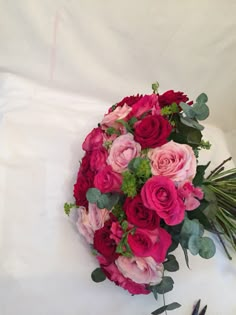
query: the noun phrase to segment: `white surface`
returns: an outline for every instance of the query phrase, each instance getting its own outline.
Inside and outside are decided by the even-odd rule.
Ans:
[[[101,117],[107,107],[124,96],[139,92],[150,93],[150,83],[156,80],[160,82],[162,92],[170,88],[186,91],[192,99],[203,91],[208,94],[211,113],[206,136],[214,145],[209,156],[214,165],[229,155],[228,147],[236,159],[235,125],[236,113],[235,99],[236,67],[235,59],[236,51],[236,0],[185,0],[181,1],[161,0],[136,1],[132,0],[20,0],[0,0],[0,70],[20,74],[42,83],[49,88],[44,88],[6,74],[0,74],[0,297],[0,315],[79,315],[95,314],[147,315],[158,306],[152,296],[132,297],[109,282],[95,285],[88,277],[96,264],[63,212],[63,202],[71,200],[72,190],[81,153],[81,141],[87,133]],[[236,273],[235,260],[229,263],[220,246],[217,255],[212,261],[204,261],[195,257],[191,259],[192,272],[183,266],[180,272],[174,274],[175,290],[166,296],[167,300],[180,302],[184,306],[172,314],[189,315],[193,301],[201,297],[209,306],[208,315],[236,315],[236,303],[234,298]],[[79,94],[51,91],[52,86],[64,91],[72,90]],[[179,252],[178,257],[183,262],[183,255]],[[225,138],[229,143],[227,148]]]
[[[157,304],[152,296],[138,296],[132,297],[126,292],[108,281],[100,284],[93,283],[90,279],[90,274],[96,266],[96,262],[90,253],[85,243],[76,231],[71,220],[66,217],[63,211],[64,201],[73,201],[72,194],[73,186],[82,153],[81,144],[86,134],[100,119],[110,104],[80,97],[76,95],[57,92],[7,74],[0,74],[0,111],[1,115],[0,130],[0,264],[0,315],[74,315],[83,314],[146,315],[161,305],[162,301]],[[178,301],[183,305],[181,309],[174,311],[173,314],[189,315],[194,301],[199,298],[209,305],[208,315],[236,315],[235,295],[236,275],[236,264],[227,260],[221,247],[217,244],[217,254],[212,260],[206,261],[197,257],[190,257],[191,270],[186,269],[182,252],[178,251],[176,255],[181,264],[181,270],[173,275],[175,282],[174,291],[166,295],[167,302]],[[202,161],[213,159],[213,165],[229,155],[222,132],[216,127],[208,126],[204,134],[213,144],[211,154],[204,155]]]

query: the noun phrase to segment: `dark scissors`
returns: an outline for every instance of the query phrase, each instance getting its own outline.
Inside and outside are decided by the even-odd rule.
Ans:
[[[191,315],[204,315],[206,314],[207,306],[206,304],[200,312],[199,312],[201,300],[199,299],[195,306]]]

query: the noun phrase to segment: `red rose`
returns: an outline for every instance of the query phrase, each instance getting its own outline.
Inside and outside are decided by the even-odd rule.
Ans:
[[[109,224],[105,224],[103,228],[100,229],[95,231],[94,236],[94,245],[93,243],[94,249],[95,249],[101,254],[109,261],[111,262],[115,260],[118,256],[118,255],[116,252],[116,244],[115,240],[110,237],[111,233],[110,229]]]
[[[165,229],[159,228],[152,231],[137,228],[134,234],[129,233],[128,238],[128,243],[134,255],[140,257],[147,257],[151,256],[157,263],[161,263],[165,260],[167,251],[171,244],[171,237],[169,233]]]
[[[120,192],[122,181],[122,175],[117,173],[113,171],[112,167],[109,165],[107,165],[107,166],[97,173],[94,179],[94,186],[98,189],[103,193],[114,192]]]
[[[76,201],[76,205],[81,206],[88,207],[88,202],[86,198],[86,193],[89,188],[93,187],[93,184],[94,174],[92,171],[88,171],[84,174],[81,172],[78,173],[77,181],[76,182],[74,186],[74,197]]]
[[[119,102],[115,105],[117,106],[115,107],[122,106],[125,104],[131,107],[132,107],[133,103],[134,104],[142,98],[142,95],[137,94],[136,96],[129,96],[124,98]],[[112,108],[110,108],[109,111],[110,113],[112,110]]]
[[[135,117],[139,118],[145,113],[151,112],[149,113],[152,114],[160,114],[160,109],[158,100],[158,96],[156,94],[153,94],[149,95],[145,95],[136,103],[132,106],[132,110],[130,114],[128,115],[131,117],[135,116]]]
[[[179,105],[180,102],[182,102],[186,103],[189,99],[184,93],[179,91],[180,92],[175,92],[172,90],[168,90],[170,91],[167,91],[161,95],[159,95],[159,104],[161,108],[171,105],[173,103],[175,103]],[[194,103],[192,102],[187,103],[190,105]]]
[[[104,148],[100,148],[102,149],[94,150],[91,152],[90,163],[91,170],[96,172],[100,170],[102,168],[106,166],[106,162],[108,155],[108,153],[106,149]]]
[[[86,153],[82,159],[79,171],[80,172],[84,174],[88,171],[89,171],[90,167],[90,160],[91,156],[90,152],[86,152]]]
[[[114,282],[117,285],[128,291],[132,294],[145,294],[145,295],[150,293],[152,291],[147,290],[145,284],[139,284],[135,282],[130,279],[123,276],[123,275],[118,269],[115,263],[113,262],[111,263],[101,256],[98,256],[97,258],[103,271],[109,280]]]
[[[147,208],[155,210],[159,216],[161,218],[169,225],[176,225],[182,222],[184,218],[185,210],[185,206],[182,200],[178,194],[177,190],[172,180],[164,176],[154,176],[146,182],[142,188],[141,193],[142,200],[144,204]]]
[[[101,148],[103,143],[103,131],[100,129],[102,128],[94,128],[86,137],[83,143],[82,147],[84,151],[92,151]]]
[[[126,200],[124,204],[124,208],[127,218],[128,222],[132,224],[137,227],[145,229],[153,230],[157,228],[159,226],[159,222],[160,220],[158,216],[154,210],[149,209],[144,206],[140,195],[138,195],[133,198],[126,198]]]
[[[146,117],[142,120],[136,123],[134,127],[134,138],[136,142],[140,143],[142,149],[147,148],[154,148],[162,145],[166,143],[167,143],[167,139],[169,136],[171,132],[172,128],[169,122],[160,115],[151,115],[153,116],[148,116]]]

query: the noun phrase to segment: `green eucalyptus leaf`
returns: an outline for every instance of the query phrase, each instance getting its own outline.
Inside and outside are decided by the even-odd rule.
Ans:
[[[215,255],[216,249],[215,245],[212,239],[208,237],[202,237],[201,240],[200,245],[199,254],[202,258],[209,259],[213,257]]]
[[[206,103],[208,100],[208,98],[206,94],[205,93],[201,93],[197,98],[196,101],[197,103],[202,104]]]
[[[86,199],[87,199],[89,203],[95,203],[100,199],[101,195],[100,189],[99,191],[97,188],[89,188],[86,193]]]
[[[92,272],[91,277],[93,281],[99,283],[97,282],[101,282],[105,280],[106,279],[106,275],[104,273],[101,268],[97,268]]]
[[[199,236],[193,235],[189,238],[188,244],[188,248],[192,255],[197,255],[199,252],[201,245],[201,238]]]
[[[97,202],[97,204],[98,208],[102,209],[105,208],[109,210],[111,209],[110,207],[110,203],[109,196],[106,194],[102,194]]]
[[[209,107],[205,104],[201,104],[197,103],[192,107],[194,112],[195,112],[195,117],[199,120],[205,120],[209,115]]]
[[[173,286],[174,282],[172,278],[168,276],[164,276],[161,283],[155,286],[157,293],[162,294],[166,293],[172,290],[173,288]]]
[[[151,313],[153,315],[158,315],[164,313],[164,312],[174,310],[182,306],[179,303],[175,302],[172,303],[167,305],[165,305],[159,308]]]
[[[180,102],[179,106],[180,106],[187,117],[191,118],[195,118],[195,113],[191,107],[191,106],[183,102]]]
[[[190,269],[189,262],[188,252],[187,249],[182,246],[182,247],[184,254],[186,264],[189,269]]]
[[[204,129],[204,126],[200,125],[197,121],[192,119],[188,117],[182,117],[181,115],[180,119],[182,123],[190,127],[200,130],[200,131]]]
[[[179,265],[174,255],[168,255],[167,257],[167,261],[166,261],[163,263],[164,267],[164,269],[170,272],[174,272],[178,270],[179,270]]]

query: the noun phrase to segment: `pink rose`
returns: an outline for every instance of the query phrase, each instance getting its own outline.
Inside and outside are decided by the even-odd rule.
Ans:
[[[202,200],[204,195],[204,194],[200,187],[195,187],[189,182],[184,182],[186,183],[181,183],[179,187],[178,188],[178,194],[184,199],[184,203],[186,208],[186,210],[193,210],[199,207],[200,205],[200,201],[198,200]]]
[[[101,148],[103,143],[103,130],[102,132],[101,128],[94,128],[86,137],[83,143],[82,147],[84,151],[91,151],[96,150]]]
[[[151,162],[151,170],[153,175],[160,175],[165,176],[177,182],[182,181],[188,180],[192,180],[196,173],[196,159],[194,153],[192,149],[189,145],[176,143],[173,140],[159,147],[152,149],[148,152],[148,156]]]
[[[124,277],[132,279],[134,282],[142,284],[149,284],[154,285],[159,284],[162,280],[163,273],[164,269],[162,264],[158,264],[152,257],[136,257],[128,258],[124,256],[119,256],[115,262],[119,270],[124,276]]]
[[[133,135],[131,133],[127,133],[127,134],[119,136],[119,137],[115,139],[111,147],[107,162],[112,167],[115,172],[121,173],[127,169],[128,165],[131,160],[139,155],[141,151],[141,147],[139,143],[135,142],[134,139]]]
[[[106,149],[104,148],[100,148],[102,149],[94,150],[92,151],[90,157],[90,166],[92,171],[97,172],[102,168],[106,166],[106,162],[108,155],[108,153]]]
[[[93,244],[94,232],[99,229],[103,227],[105,222],[109,219],[109,211],[106,209],[101,209],[97,208],[96,204],[90,204],[89,202],[88,211],[87,211],[85,207],[79,207],[78,210],[78,219],[76,224],[78,229],[80,233],[84,236],[88,243]]]
[[[146,289],[146,285],[144,284],[139,284],[128,278],[124,277],[117,267],[115,263],[114,262],[110,263],[103,257],[102,256],[98,256],[97,258],[100,264],[103,271],[109,280],[115,282],[115,284],[130,292],[132,295],[141,294],[145,294],[145,295],[150,293],[150,291]]]
[[[165,223],[169,225],[176,225],[182,222],[184,218],[185,210],[185,206],[182,199],[179,194],[178,196],[177,190],[172,180],[167,177],[163,176],[154,176],[146,181],[144,185],[141,190],[141,195],[143,203],[147,208],[151,209],[156,211],[160,218],[164,219]]]
[[[110,112],[111,113],[106,114],[101,122],[102,129],[105,130],[109,127],[112,127],[117,129],[122,126],[121,125],[121,124],[117,122],[116,121],[121,119],[126,120],[127,117],[130,112],[131,112],[132,108],[129,106],[125,104],[122,106],[117,106],[115,110]]]
[[[120,192],[121,188],[122,181],[122,177],[121,174],[114,172],[111,166],[109,165],[108,165],[102,169],[95,175],[94,182],[94,186],[98,189],[103,193],[114,192]]]
[[[119,222],[115,221],[113,223],[112,221],[111,228],[111,233],[110,238],[114,240],[117,243],[115,244],[119,244],[119,243],[121,240],[123,233],[122,227],[121,226]]]
[[[145,113],[154,115],[155,114],[160,114],[160,109],[158,99],[158,95],[154,94],[150,94],[152,95],[145,95],[132,106],[132,110],[130,114],[130,116],[134,116],[138,118],[139,118]]]
[[[133,234],[129,233],[128,238],[128,243],[134,255],[140,257],[147,257],[151,256],[157,263],[162,263],[165,259],[167,251],[171,244],[171,237],[169,233],[165,229],[161,228],[152,231],[143,229],[137,228]]]

